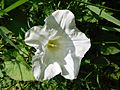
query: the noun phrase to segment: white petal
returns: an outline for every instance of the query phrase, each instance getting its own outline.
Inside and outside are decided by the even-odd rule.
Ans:
[[[36,80],[39,80],[40,76],[43,76],[41,74],[41,70],[40,61],[38,60],[34,62],[33,65],[33,69],[32,69],[34,76]]]
[[[39,26],[35,26],[33,27],[28,31],[26,32],[25,37],[25,43],[30,46],[32,46],[36,48],[41,44],[45,44],[47,41],[48,36],[48,32],[44,30],[47,29]]]
[[[47,23],[45,23],[48,27],[53,28],[57,30],[62,29],[60,30],[65,30],[65,31],[68,35],[69,33],[68,27],[70,29],[76,26],[75,25],[74,15],[71,11],[67,10],[58,10],[54,12],[53,11],[52,15],[51,15],[45,19],[45,22]]]
[[[46,74],[44,76],[44,80],[48,80],[59,74],[61,71],[61,69],[58,63],[57,62],[53,62],[55,63],[48,65],[48,67],[46,69],[44,74]]]
[[[67,38],[63,36],[64,37],[60,37],[58,40],[60,47],[59,46],[56,48],[57,47],[53,48],[48,49],[50,48],[46,48],[45,54],[43,58],[43,65],[44,63],[47,67],[45,70],[44,79],[46,79],[44,80],[49,79],[53,77],[62,72],[64,71],[61,71],[61,67],[59,67],[62,66],[66,65],[66,61],[64,59],[68,53],[72,46],[72,50],[74,47],[71,40],[68,40],[69,37]],[[67,73],[68,71],[64,72]],[[65,43],[67,44],[62,44]],[[60,64],[60,66],[58,65]],[[63,70],[65,71],[65,69]],[[62,65],[61,64],[62,62]]]
[[[56,44],[56,47],[48,47],[47,44],[45,48],[44,46],[43,54],[42,55],[38,49],[37,52],[36,52],[34,57],[33,58],[33,72],[36,79],[37,80],[43,80],[50,79],[60,73],[61,73],[61,69],[59,65],[56,63],[62,62],[62,65],[64,65],[67,63],[64,60],[64,59],[68,53],[69,49],[71,49],[71,46],[73,50],[74,46],[72,42],[68,36],[69,35],[64,34],[56,33],[54,34],[56,35],[52,36],[51,40],[54,40],[52,41],[57,40],[54,42],[58,42],[54,44]],[[56,36],[57,35],[59,36]]]
[[[84,33],[75,31],[73,29],[72,34],[69,34],[70,37],[73,42],[74,47],[71,47],[71,50],[65,58],[66,65],[62,66],[64,65],[61,65],[62,69],[62,76],[63,76],[67,79],[68,79],[72,80],[76,78],[79,72],[80,65],[81,61],[85,54],[89,49],[91,45],[90,43],[90,39],[87,38]]]
[[[61,73],[61,69],[57,62],[63,62],[61,63],[65,65],[66,64],[64,60],[64,59],[66,56],[68,52],[69,48],[70,47],[66,47],[66,44],[64,47],[64,44],[63,46],[61,42],[65,40],[64,39],[63,37],[59,38],[62,40],[57,40],[61,43],[60,47],[58,47],[58,49],[50,48],[50,49],[46,47],[44,52],[39,53],[39,50],[38,53],[36,53],[32,60],[33,60],[33,64],[32,62],[33,68],[33,73],[37,81],[38,80],[46,80],[50,79],[60,73]]]
[[[78,32],[74,31],[73,35],[71,35],[71,40],[72,40],[75,47],[75,52],[76,56],[80,57],[84,57],[85,53],[89,50],[90,46],[91,46],[90,39],[88,39],[84,33],[80,32]]]
[[[53,11],[52,15],[51,15],[45,19],[46,24],[49,28],[53,28],[59,31],[58,32],[58,33],[62,33],[62,34],[66,33],[71,39],[72,41],[73,39],[73,43],[74,45],[76,50],[75,54],[80,57],[84,57],[84,54],[87,52],[91,45],[90,43],[90,39],[87,38],[84,33],[80,32],[76,27],[75,23],[75,19],[74,15],[71,11],[67,10],[58,10],[54,12]],[[65,42],[62,43],[65,44]]]
[[[57,62],[56,61],[58,60],[55,60],[56,59],[58,58],[54,57],[56,58],[53,58],[53,54],[51,57],[50,55],[52,54],[47,54],[49,53],[45,54],[43,53],[42,55],[42,52],[40,56],[40,54],[35,55],[32,60],[33,60],[32,65],[33,73],[36,80],[48,80],[59,74],[61,72],[61,68]],[[53,59],[55,59],[53,61],[52,59]]]
[[[44,64],[43,66],[42,60],[43,54],[42,53],[40,54],[35,54],[37,55],[33,56],[32,61],[32,69],[34,76],[36,80],[43,80],[44,76],[44,72],[46,67],[45,66]]]
[[[65,58],[65,63],[67,64],[62,64],[62,61],[60,65],[61,65],[62,71],[61,75],[67,79],[74,80],[72,79],[76,79],[79,72],[80,65],[81,61],[82,58],[78,57],[75,56],[74,51],[70,51],[66,57]]]

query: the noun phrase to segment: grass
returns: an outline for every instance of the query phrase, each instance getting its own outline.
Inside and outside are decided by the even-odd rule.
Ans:
[[[119,0],[113,0],[109,1],[103,0],[63,0],[61,1],[53,0],[2,0],[0,2],[0,90],[6,90],[4,89],[11,90],[119,90],[120,86],[119,87],[120,71],[120,65],[119,61],[120,55],[120,19],[119,21],[120,16],[120,12],[119,7],[120,3]],[[55,77],[48,81],[37,81],[33,80],[33,78],[31,75],[31,80],[25,81],[21,79],[21,75],[16,73],[20,72],[20,67],[23,73],[25,69],[29,72],[31,68],[31,59],[33,55],[34,51],[34,49],[25,45],[24,40],[24,35],[26,31],[30,29],[30,27],[37,25],[44,25],[44,19],[48,16],[53,12],[59,9],[66,9],[71,10],[74,14],[76,18],[76,24],[77,28],[86,34],[91,40],[92,46],[83,59],[81,64],[79,73],[78,78],[72,81],[64,79],[63,77],[59,75]],[[13,62],[16,66],[15,70],[12,69]],[[23,74],[23,78],[24,77],[24,73]]]

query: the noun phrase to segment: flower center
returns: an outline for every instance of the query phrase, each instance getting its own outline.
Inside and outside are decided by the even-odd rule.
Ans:
[[[47,46],[48,50],[56,51],[59,50],[60,46],[61,48],[60,43],[60,39],[59,41],[60,37],[56,37],[55,39],[51,40],[49,40],[46,46]]]
[[[57,48],[57,46],[58,46],[56,41],[54,40],[49,40],[48,44],[47,45],[48,48]]]

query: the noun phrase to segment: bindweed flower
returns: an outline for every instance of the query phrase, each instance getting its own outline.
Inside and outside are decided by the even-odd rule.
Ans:
[[[32,68],[34,76],[36,80],[48,80],[59,74],[61,74],[64,78],[72,80],[76,78],[78,74],[80,66],[81,60],[84,56],[84,55],[89,49],[91,45],[90,43],[90,39],[87,38],[84,33],[80,32],[76,27],[75,22],[75,18],[72,12],[68,10],[58,10],[54,12],[49,16],[45,19],[45,25],[43,26],[35,26],[30,29],[25,35],[25,43],[30,46],[34,47],[36,50],[35,54],[32,59]]]

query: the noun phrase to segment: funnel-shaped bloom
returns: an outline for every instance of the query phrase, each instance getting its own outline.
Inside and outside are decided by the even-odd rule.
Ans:
[[[25,35],[25,43],[30,46],[34,47],[36,50],[35,54],[32,59],[32,63],[33,73],[35,77],[36,80],[48,80],[59,74],[60,74],[67,79],[73,80],[74,79],[77,77],[79,71],[81,60],[84,56],[84,55],[89,49],[91,44],[90,43],[90,39],[87,38],[84,33],[80,32],[76,27],[73,13],[68,10],[58,10],[54,12],[51,15],[45,19],[45,25],[43,26],[35,26],[30,29]]]

